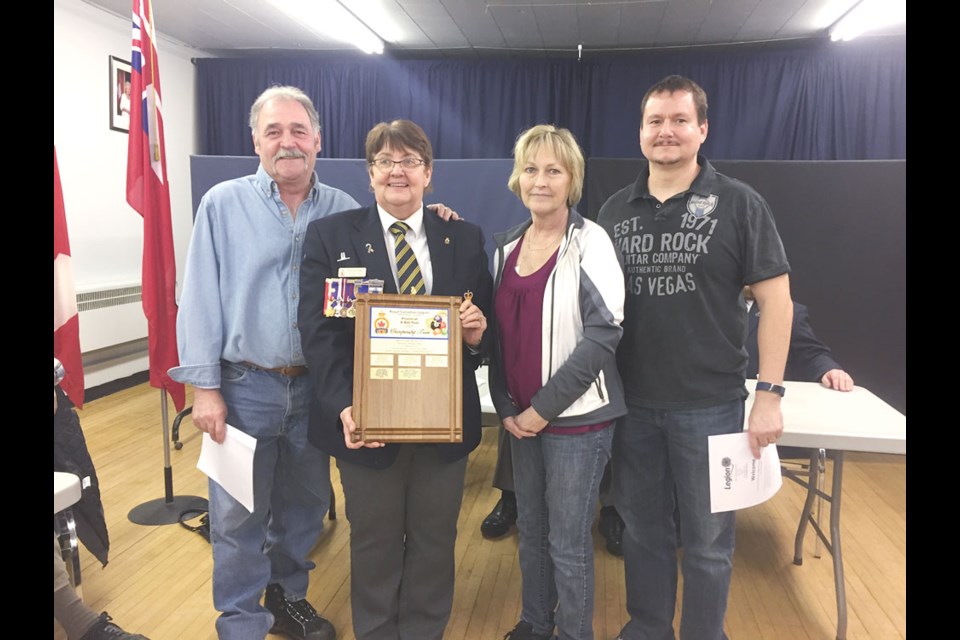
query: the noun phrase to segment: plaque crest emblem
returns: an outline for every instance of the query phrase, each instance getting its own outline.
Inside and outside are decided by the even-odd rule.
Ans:
[[[376,334],[386,334],[388,331],[390,323],[383,312],[380,312],[378,316],[374,321],[374,330]]]

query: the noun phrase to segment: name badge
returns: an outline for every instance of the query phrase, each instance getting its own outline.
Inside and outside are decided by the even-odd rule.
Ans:
[[[365,267],[343,267],[338,269],[338,277],[343,278],[365,278],[367,269]]]

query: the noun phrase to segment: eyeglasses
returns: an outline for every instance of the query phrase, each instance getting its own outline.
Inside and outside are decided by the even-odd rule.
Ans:
[[[407,157],[400,160],[392,160],[388,158],[378,158],[369,164],[384,172],[392,171],[394,166],[398,163],[403,169],[412,170],[426,163],[421,159],[411,157]]]

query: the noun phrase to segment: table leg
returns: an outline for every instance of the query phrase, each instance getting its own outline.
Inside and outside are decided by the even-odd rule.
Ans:
[[[816,488],[819,484],[820,468],[817,464],[817,460],[818,454],[815,450],[811,450],[809,470],[809,475],[805,484],[808,490],[798,527],[795,540],[795,552],[793,561],[795,565],[802,565],[803,559],[803,543],[807,526],[809,522],[814,500],[816,497]]]
[[[844,462],[844,451],[836,451],[834,459],[830,519],[831,543],[828,547],[832,554],[834,566],[834,574],[838,613],[837,640],[845,640],[847,625],[847,609],[845,595],[845,587],[844,572],[841,548],[840,516],[841,510],[842,479]]]
[[[818,528],[822,531],[822,513],[824,500],[822,494],[824,489],[826,472],[826,450],[821,447],[818,451],[817,460],[819,475],[817,479],[816,486],[821,495],[817,497],[816,506],[816,520]],[[818,559],[822,558],[822,542],[819,534],[815,540],[814,557]],[[811,457],[811,466],[813,460]]]

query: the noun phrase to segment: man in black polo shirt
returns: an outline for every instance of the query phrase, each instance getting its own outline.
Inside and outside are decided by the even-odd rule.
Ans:
[[[707,436],[742,431],[744,424],[747,313],[740,290],[749,283],[760,308],[758,393],[747,425],[753,455],[779,438],[783,428],[780,399],[792,317],[787,260],[766,201],[748,185],[718,173],[698,152],[708,133],[706,94],[695,82],[672,75],[651,87],[641,105],[640,147],[648,162],[635,183],[613,195],[600,210],[598,219],[623,254],[627,293],[623,336],[617,355],[630,414],[617,425],[612,462],[615,504],[627,527],[623,542],[629,621],[620,634],[624,640],[672,638],[677,582],[674,486],[683,537],[684,588],[680,637],[685,640],[722,640],[734,547],[734,512],[711,514],[707,462]]]

